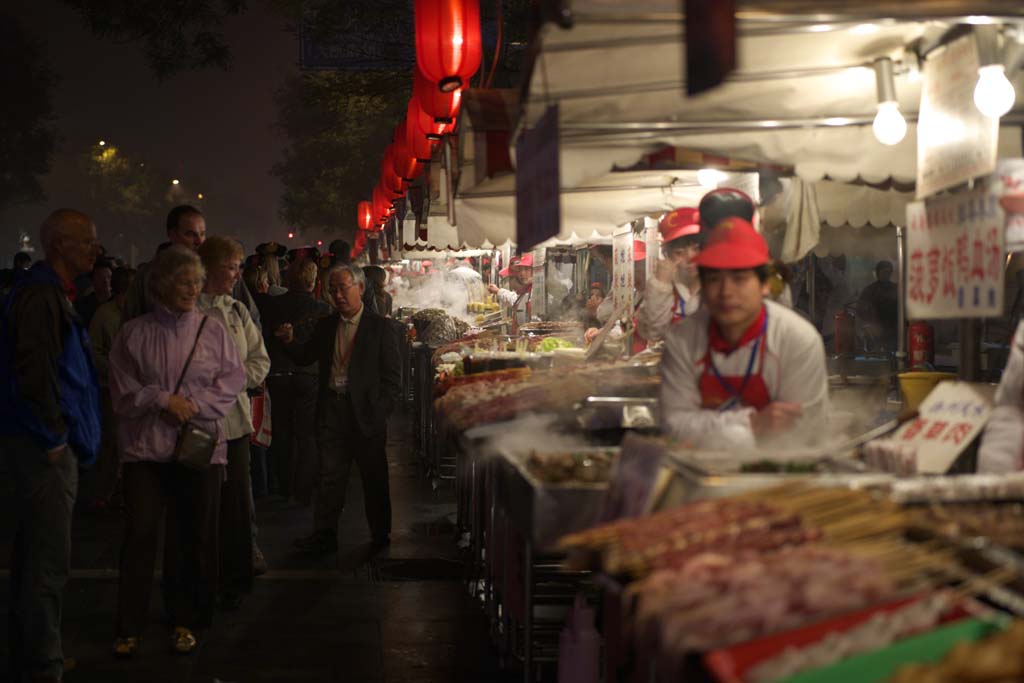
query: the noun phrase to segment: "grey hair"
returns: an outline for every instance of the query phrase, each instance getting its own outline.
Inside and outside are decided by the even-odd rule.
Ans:
[[[150,265],[146,279],[147,294],[152,301],[164,303],[174,286],[174,279],[182,269],[189,268],[196,270],[203,278],[206,273],[201,260],[195,252],[188,248],[181,245],[173,245],[160,251]]]
[[[338,263],[330,268],[327,274],[326,282],[329,283],[331,275],[337,272],[347,272],[351,274],[354,282],[363,286],[365,290],[366,284],[366,278],[362,268],[349,263]]]

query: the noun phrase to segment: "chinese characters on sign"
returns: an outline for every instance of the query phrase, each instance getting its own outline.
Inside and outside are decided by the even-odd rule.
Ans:
[[[612,279],[613,302],[616,310],[625,311],[624,315],[632,315],[634,299],[633,235],[631,226],[627,225],[616,232],[613,237],[613,256]]]
[[[983,187],[962,194],[909,204],[907,208],[907,314],[910,319],[955,319],[969,317],[996,317],[1003,314],[1003,264],[1004,226],[1003,213],[996,196]]]
[[[979,60],[975,36],[968,34],[928,56],[924,69],[918,128],[917,198],[924,198],[978,177],[991,174],[996,168],[998,136],[998,119],[986,117],[974,105],[973,94],[978,78]]]
[[[905,424],[897,430],[893,438],[897,441],[912,444],[918,448],[918,473],[945,474],[960,455],[982,431],[992,412],[994,388],[987,385],[958,382],[943,382],[934,389],[921,405],[918,418]]]

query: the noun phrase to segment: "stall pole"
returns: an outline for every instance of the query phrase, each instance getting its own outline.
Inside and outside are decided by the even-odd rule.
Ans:
[[[964,381],[973,382],[980,381],[981,324],[980,319],[965,319],[960,322],[959,333],[960,350],[959,369],[959,378]]]
[[[902,372],[906,370],[907,353],[906,348],[906,328],[905,291],[905,234],[902,226],[896,226],[897,248],[897,290],[898,332],[897,349],[895,359],[897,372]]]

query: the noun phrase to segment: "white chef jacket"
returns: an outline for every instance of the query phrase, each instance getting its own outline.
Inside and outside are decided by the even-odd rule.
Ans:
[[[530,303],[532,299],[532,289],[521,295],[515,291],[503,288],[499,288],[497,295],[500,301],[504,304],[513,308],[512,312],[512,316],[516,323],[521,325],[530,322],[530,316],[528,313]]]
[[[1004,473],[1021,471],[1024,466],[1024,394],[1024,322],[1020,322],[1015,333],[1007,364],[1001,377],[995,397],[995,408],[986,426],[979,451],[977,468],[978,472],[993,473]]]
[[[661,369],[660,405],[662,430],[699,448],[718,449],[756,446],[756,441],[750,421],[754,408],[740,407],[725,411],[704,409],[699,383],[706,366],[705,359],[708,355],[710,316],[706,307],[670,327],[666,334]],[[799,435],[798,446],[822,439],[828,405],[828,383],[824,348],[821,337],[812,325],[796,313],[770,300],[766,300],[767,321],[763,359],[755,365],[754,372],[760,372],[772,400],[800,404],[804,415],[788,436],[787,443],[792,443],[793,435]],[[711,358],[722,376],[743,377],[756,341],[752,339],[729,354],[711,350]]]
[[[638,311],[638,330],[641,337],[649,342],[654,342],[663,339],[672,322],[675,311],[677,297],[682,302],[684,317],[689,317],[700,309],[700,295],[691,292],[685,285],[678,283],[666,283],[656,278],[652,278],[645,288],[644,299]]]

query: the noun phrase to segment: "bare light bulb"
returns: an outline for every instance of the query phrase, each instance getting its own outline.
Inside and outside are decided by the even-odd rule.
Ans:
[[[907,130],[907,124],[899,109],[898,103],[894,101],[879,102],[877,113],[872,126],[875,137],[880,143],[890,146],[896,145],[905,138]]]
[[[974,102],[979,111],[989,118],[999,118],[1011,110],[1015,100],[1015,92],[1013,86],[1006,76],[1004,66],[1000,64],[990,64],[979,67],[979,77],[974,92]]]

